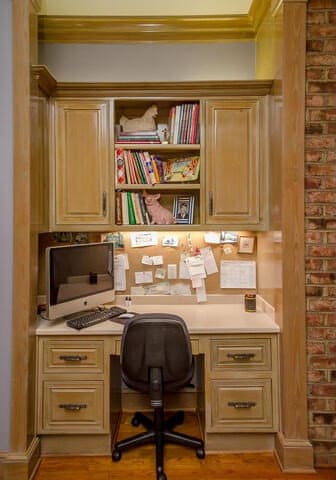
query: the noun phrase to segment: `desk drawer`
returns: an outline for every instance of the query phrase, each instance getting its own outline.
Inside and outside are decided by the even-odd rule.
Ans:
[[[90,433],[94,432],[99,433],[104,431],[104,391],[103,382],[99,381],[71,382],[58,381],[60,382],[44,381],[43,384],[42,414],[40,420],[40,433]]]
[[[208,431],[218,432],[225,431],[272,431],[273,426],[272,411],[272,385],[270,379],[261,379],[259,380],[248,379],[239,381],[231,380],[215,380],[211,382],[211,401],[212,409],[210,423],[208,426]]]
[[[68,339],[70,340],[42,339],[43,348],[42,359],[43,364],[42,368],[44,373],[55,373],[59,372],[78,373],[102,373],[104,369],[104,344],[103,340],[82,340]]]
[[[271,370],[272,366],[271,357],[271,338],[248,338],[236,336],[231,336],[226,338],[210,340],[210,353],[211,371],[230,370],[242,369],[245,370]]]

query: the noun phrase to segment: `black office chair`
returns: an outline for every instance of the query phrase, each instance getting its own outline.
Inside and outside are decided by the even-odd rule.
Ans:
[[[132,426],[144,425],[147,431],[118,442],[113,446],[112,459],[119,462],[123,450],[153,442],[156,446],[156,464],[157,480],[166,480],[163,465],[163,454],[164,444],[169,442],[194,448],[198,458],[205,458],[204,444],[203,440],[172,430],[177,425],[183,423],[184,417],[183,411],[179,411],[165,421],[164,417],[163,398],[164,392],[174,391],[189,384],[192,377],[194,368],[189,334],[183,319],[175,315],[155,313],[137,315],[125,326],[122,339],[121,352],[121,372],[123,380],[129,387],[144,392],[148,392],[150,397],[150,403],[154,410],[154,416],[152,420],[140,412],[136,412],[132,420]]]

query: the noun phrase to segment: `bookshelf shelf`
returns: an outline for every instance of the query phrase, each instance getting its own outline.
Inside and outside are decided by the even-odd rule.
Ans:
[[[139,150],[167,152],[200,151],[200,144],[145,144],[141,143],[137,144],[132,143],[132,144],[115,143],[115,148],[131,150]]]
[[[127,190],[140,191],[144,190],[163,191],[196,190],[196,191],[200,189],[200,183],[183,183],[179,184],[173,183],[170,184],[166,183],[163,184],[148,185],[146,184],[116,184],[115,190]]]

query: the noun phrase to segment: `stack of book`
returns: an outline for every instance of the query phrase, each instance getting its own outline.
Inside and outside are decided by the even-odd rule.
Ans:
[[[115,196],[116,218],[116,225],[149,225],[151,222],[143,196],[141,192],[133,192],[117,191]]]
[[[168,121],[169,143],[174,144],[199,144],[199,103],[189,103],[174,106],[170,109]]]
[[[120,149],[116,149],[115,155],[117,168],[116,171],[117,178],[116,179],[117,184],[142,184],[153,185],[157,183],[164,183],[164,166],[161,158],[146,151],[133,151]]]
[[[154,131],[150,130],[145,130],[143,131],[126,132],[120,131],[118,134],[116,143],[119,144],[135,143],[148,144],[160,144],[161,142],[157,130]]]

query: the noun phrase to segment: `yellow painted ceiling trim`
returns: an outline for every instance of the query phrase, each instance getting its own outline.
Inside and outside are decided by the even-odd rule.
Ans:
[[[181,42],[193,43],[202,42],[217,42],[237,40],[253,40],[270,4],[271,0],[254,0],[247,15],[179,16],[55,16],[39,15],[39,41],[49,43],[128,43]]]

